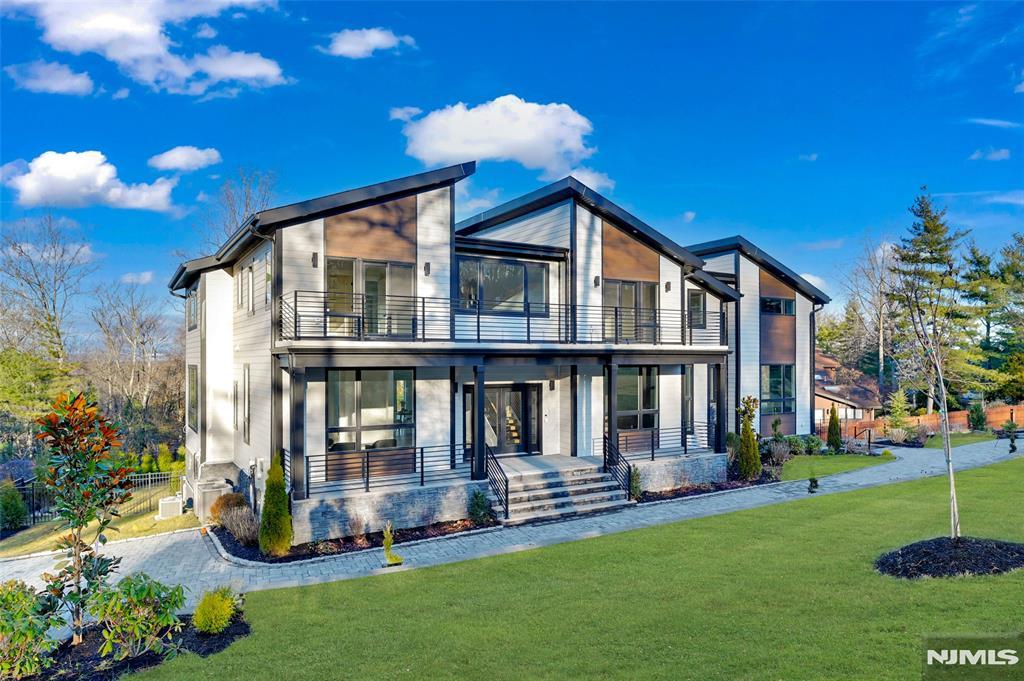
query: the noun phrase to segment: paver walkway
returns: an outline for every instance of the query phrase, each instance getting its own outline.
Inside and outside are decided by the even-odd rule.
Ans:
[[[807,481],[794,481],[632,507],[613,513],[459,535],[398,547],[406,562],[404,569],[430,566],[533,548],[688,519],[733,512],[807,497]],[[187,585],[190,609],[205,590],[227,585],[239,592],[297,586],[364,576],[381,572],[382,550],[376,549],[328,557],[309,562],[276,565],[244,566],[222,559],[209,540],[196,530],[126,541],[109,545],[104,552],[122,557],[120,574],[143,570],[160,581]],[[942,450],[894,448],[895,461],[821,478],[819,491],[822,495],[945,474]],[[1005,440],[961,446],[953,451],[957,471],[982,466],[1011,458]],[[39,585],[40,572],[53,568],[53,556],[18,558],[0,562],[0,580],[15,578]]]

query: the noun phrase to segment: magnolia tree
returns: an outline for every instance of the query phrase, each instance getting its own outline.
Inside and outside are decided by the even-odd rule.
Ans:
[[[117,430],[100,412],[96,404],[88,401],[81,393],[72,398],[62,393],[52,405],[52,411],[38,420],[41,429],[37,437],[45,442],[50,454],[45,480],[54,495],[53,508],[68,531],[59,541],[56,548],[65,552],[64,559],[57,563],[57,574],[43,574],[50,609],[55,612],[64,611],[69,615],[73,634],[72,643],[77,646],[82,640],[83,616],[89,600],[119,563],[121,559],[100,556],[92,544],[106,544],[105,531],[118,512],[116,507],[130,498],[130,469],[122,466],[111,450],[121,444]],[[96,525],[90,541],[85,542],[86,528],[95,521]]]
[[[972,386],[984,381],[984,370],[975,365],[965,342],[968,313],[963,301],[964,284],[960,277],[964,232],[951,230],[945,220],[945,209],[933,209],[930,195],[919,195],[910,210],[915,219],[906,237],[894,249],[889,295],[898,313],[896,356],[900,385],[916,388],[938,405],[940,416],[940,429],[949,485],[950,533],[952,538],[960,537],[960,523],[950,439],[947,392],[948,385]]]

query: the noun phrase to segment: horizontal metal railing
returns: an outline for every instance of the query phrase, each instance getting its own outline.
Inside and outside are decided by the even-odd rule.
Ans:
[[[689,345],[706,346],[727,344],[725,313],[567,304],[374,295],[296,290],[279,297],[281,340],[324,339],[551,343]]]
[[[470,448],[462,444],[429,446],[399,446],[386,448],[357,450],[337,450],[307,455],[305,461],[306,496],[336,492],[355,492],[399,486],[422,485],[470,478],[471,472]]]
[[[704,451],[715,448],[713,429],[705,422],[693,422],[687,427],[664,428],[618,431],[618,450],[624,458],[634,461],[687,456],[697,451]],[[593,438],[594,451],[599,451],[607,437]]]

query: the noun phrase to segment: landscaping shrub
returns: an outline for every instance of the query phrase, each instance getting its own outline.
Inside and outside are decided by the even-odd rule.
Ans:
[[[50,614],[35,589],[20,581],[12,580],[0,583],[0,678],[21,678],[40,674],[51,664],[49,654],[59,644],[47,635],[49,628],[60,624],[60,619]]]
[[[781,431],[781,427],[782,421],[780,417],[776,417],[772,420],[771,425],[772,439],[776,441],[781,441],[785,438]]]
[[[1,480],[0,485],[0,528],[8,530],[15,530],[21,527],[26,523],[28,516],[28,510],[24,501],[12,480]]]
[[[245,546],[253,546],[259,543],[260,527],[251,508],[247,505],[229,507],[222,510],[220,524],[241,544]]]
[[[983,431],[987,429],[987,421],[985,411],[983,405],[979,402],[975,402],[970,405],[968,412],[968,422],[971,430],[978,431]]]
[[[260,549],[263,553],[274,556],[284,555],[290,550],[293,533],[291,518],[288,506],[288,497],[284,479],[283,469],[276,455],[272,460],[265,487],[259,538]]]
[[[1007,434],[1009,441],[1009,452],[1014,453],[1017,451],[1017,447],[1015,443],[1016,439],[1016,434],[1018,425],[1011,419],[1003,424],[1003,429]]]
[[[915,438],[917,443],[924,445],[930,437],[931,433],[928,426],[923,425],[919,425],[916,429],[916,436]]]
[[[115,586],[98,591],[90,601],[89,610],[103,629],[104,642],[99,651],[104,656],[114,654],[118,660],[136,657],[150,651],[160,654],[172,654],[177,651],[172,642],[173,635],[183,627],[176,613],[183,606],[185,599],[183,587],[165,585],[140,572],[127,576]]]
[[[909,406],[907,401],[905,392],[900,388],[892,393],[889,400],[889,413],[886,420],[887,429],[906,429],[908,425]]]
[[[192,624],[200,632],[206,634],[219,634],[227,627],[236,611],[236,600],[229,588],[223,587],[205,593],[197,606],[193,615]]]
[[[136,472],[143,473],[151,473],[156,471],[156,465],[153,457],[150,453],[146,453],[141,456],[138,468]]]
[[[640,477],[639,471],[635,468],[630,468],[629,487],[629,495],[630,499],[639,499],[642,493]]]
[[[728,432],[726,436],[726,446],[730,460],[735,458],[739,452],[741,441],[740,435],[734,432]]]
[[[394,538],[392,522],[389,519],[383,531],[383,546],[386,565],[390,566],[395,565],[401,565],[405,560],[399,555],[394,553],[392,549]]]
[[[898,445],[905,443],[909,436],[909,434],[904,428],[890,428],[888,432],[889,439],[893,444]]]
[[[490,519],[491,506],[485,493],[480,490],[475,490],[470,497],[468,510],[469,516],[474,524],[486,524]]]
[[[209,514],[213,522],[217,524],[222,524],[221,517],[222,512],[229,508],[248,507],[248,503],[244,496],[240,493],[229,493],[220,496],[210,505]]]
[[[884,449],[881,453],[881,456],[886,457],[892,457],[893,455],[890,449]]]
[[[830,450],[837,452],[842,449],[842,440],[839,420],[837,410],[833,402],[830,412],[827,439],[827,443]]]
[[[161,444],[158,446],[157,463],[157,470],[160,472],[170,472],[174,461],[174,457],[167,444]]]
[[[748,480],[756,479],[760,475],[762,470],[757,438],[753,428],[753,422],[759,402],[754,396],[743,396],[741,406],[738,411],[741,418],[741,441],[738,459],[739,474],[741,478]]]
[[[816,435],[812,434],[806,436],[804,439],[805,451],[807,455],[815,455],[820,454],[824,444],[822,440]]]
[[[767,447],[769,463],[775,467],[781,467],[790,459],[790,443],[785,440],[773,440],[768,441]]]
[[[800,436],[794,435],[786,436],[786,441],[788,445],[790,457],[804,454],[805,446],[804,439]]]

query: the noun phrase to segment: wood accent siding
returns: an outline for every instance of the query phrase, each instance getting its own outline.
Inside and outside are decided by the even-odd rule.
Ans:
[[[647,246],[607,221],[602,221],[603,265],[603,278],[636,281],[658,282],[660,278],[660,256],[658,252]]]
[[[760,424],[761,426],[759,433],[762,437],[770,436],[772,432],[771,427],[772,421],[776,418],[781,419],[780,429],[782,434],[787,435],[791,435],[796,434],[796,414],[792,413],[787,413],[783,414],[765,414],[761,416]]]
[[[787,285],[764,269],[759,269],[761,297],[769,297],[795,299],[796,295],[795,290]]]
[[[760,324],[760,336],[761,364],[795,364],[797,359],[796,350],[796,317],[783,315],[761,315]],[[801,386],[797,386],[797,390],[800,390]]]
[[[351,257],[371,260],[416,263],[416,240],[417,196],[402,198],[324,218],[325,254],[329,257]]]

